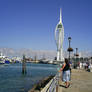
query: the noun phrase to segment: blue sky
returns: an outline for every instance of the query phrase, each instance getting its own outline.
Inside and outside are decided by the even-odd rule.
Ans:
[[[65,33],[64,44],[63,46],[65,51],[68,47],[68,41],[67,39],[70,35],[72,38],[72,42],[71,44],[74,49],[78,46],[79,50],[92,50],[92,8],[92,0],[0,0],[0,47],[5,47],[18,49],[21,48],[30,48],[36,50],[56,50],[56,45],[54,39],[54,33],[56,25],[59,21],[59,16],[60,8],[62,8],[63,18],[64,31]]]

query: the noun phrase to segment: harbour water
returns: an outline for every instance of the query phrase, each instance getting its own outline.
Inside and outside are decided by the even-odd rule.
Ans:
[[[1,65],[0,66],[0,92],[26,92],[33,87],[34,83],[35,84],[44,78],[50,75],[52,75],[56,74],[57,70],[57,66],[56,65],[46,64],[37,64],[27,63],[26,67],[27,69],[27,73],[26,75],[22,75],[22,64],[18,63],[17,64]]]

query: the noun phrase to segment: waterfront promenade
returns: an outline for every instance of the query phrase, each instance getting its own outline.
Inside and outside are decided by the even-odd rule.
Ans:
[[[92,72],[88,72],[84,70],[75,69],[77,70],[73,69],[72,72],[71,80],[71,84],[69,88],[64,88],[64,84],[65,85],[60,79],[59,81],[58,92],[92,92]]]

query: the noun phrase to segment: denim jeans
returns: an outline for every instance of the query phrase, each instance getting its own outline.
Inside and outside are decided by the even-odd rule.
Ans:
[[[62,79],[65,83],[66,82],[70,81],[70,70],[66,70],[68,71],[63,71],[62,74]]]

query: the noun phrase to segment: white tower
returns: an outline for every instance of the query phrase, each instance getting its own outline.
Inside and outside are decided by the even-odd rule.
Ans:
[[[62,21],[62,17],[61,10],[60,8],[60,18],[59,22],[56,26],[55,33],[55,39],[57,47],[57,61],[64,61],[63,52],[63,48],[64,34],[64,29]]]

